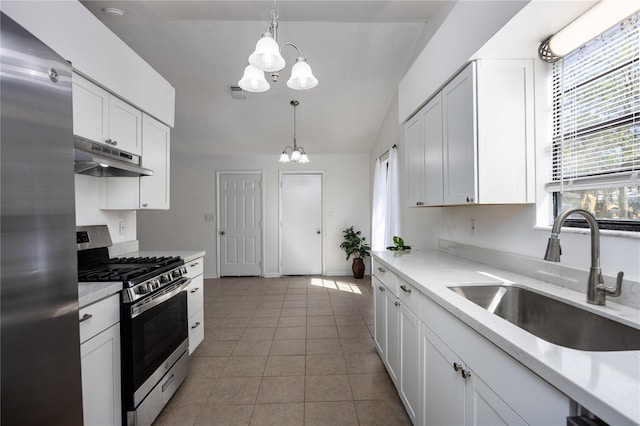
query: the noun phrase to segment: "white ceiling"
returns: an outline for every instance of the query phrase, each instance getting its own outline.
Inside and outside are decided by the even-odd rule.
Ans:
[[[319,81],[317,88],[306,91],[291,90],[285,84],[296,56],[295,49],[285,48],[283,55],[287,63],[278,83],[272,83],[270,91],[262,93],[247,93],[247,100],[233,100],[227,86],[237,84],[258,39],[270,22],[269,14],[273,7],[273,1],[124,1],[92,0],[81,2],[97,17],[171,83],[176,88],[176,119],[172,137],[172,149],[197,155],[230,155],[247,153],[278,154],[285,145],[291,144],[293,131],[293,112],[289,102],[293,99],[301,101],[297,111],[297,140],[313,158],[313,154],[342,153],[368,153],[374,142],[399,82],[416,54],[425,44],[425,23],[445,1],[343,1],[281,0],[276,4],[280,15],[278,37],[280,44],[289,41],[295,43],[307,59]],[[101,12],[104,7],[117,7],[125,12],[123,17],[113,18]]]

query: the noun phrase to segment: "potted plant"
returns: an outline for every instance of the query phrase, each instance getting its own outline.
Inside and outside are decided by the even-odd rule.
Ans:
[[[370,256],[370,246],[365,241],[367,237],[361,237],[361,231],[356,231],[353,226],[352,226],[343,230],[344,241],[339,245],[346,253],[346,257],[347,261],[353,254],[354,257],[352,265],[352,270],[355,278],[359,279],[363,278],[365,269],[363,258],[366,256]]]

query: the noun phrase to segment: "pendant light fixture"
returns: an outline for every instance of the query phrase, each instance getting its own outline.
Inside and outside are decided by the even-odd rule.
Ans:
[[[309,159],[307,155],[302,147],[297,145],[296,136],[296,108],[299,104],[299,101],[293,100],[289,102],[293,107],[293,146],[287,146],[284,148],[279,160],[282,163],[295,162],[303,164],[309,163]],[[289,155],[288,151],[292,151]]]
[[[262,92],[271,88],[264,76],[264,72],[270,72],[274,83],[278,81],[280,71],[285,67],[286,63],[281,54],[285,46],[290,46],[296,49],[298,56],[292,68],[290,77],[287,83],[288,87],[295,90],[307,90],[316,86],[318,81],[313,74],[310,66],[302,55],[300,50],[295,44],[287,42],[279,46],[277,42],[277,33],[279,12],[275,9],[275,0],[274,1],[274,8],[271,12],[272,20],[267,30],[257,42],[255,51],[248,57],[249,65],[245,68],[243,76],[238,84],[242,89],[252,92]]]

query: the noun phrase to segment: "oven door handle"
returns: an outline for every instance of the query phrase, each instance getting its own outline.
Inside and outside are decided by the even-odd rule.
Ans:
[[[144,299],[136,303],[130,307],[130,313],[132,319],[143,313],[148,310],[165,302],[178,294],[183,291],[185,291],[187,286],[191,283],[192,279],[187,277],[179,279],[181,280],[179,285],[169,292],[163,294],[155,297],[149,300]]]

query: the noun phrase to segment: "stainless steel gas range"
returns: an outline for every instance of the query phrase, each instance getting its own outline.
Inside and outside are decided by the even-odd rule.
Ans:
[[[123,286],[121,301],[122,395],[123,423],[130,425],[150,425],[186,377],[189,365],[188,342],[187,287],[191,280],[185,276],[187,272],[181,257],[143,257],[109,258],[108,249],[112,242],[106,225],[77,227],[79,282],[121,282]]]

